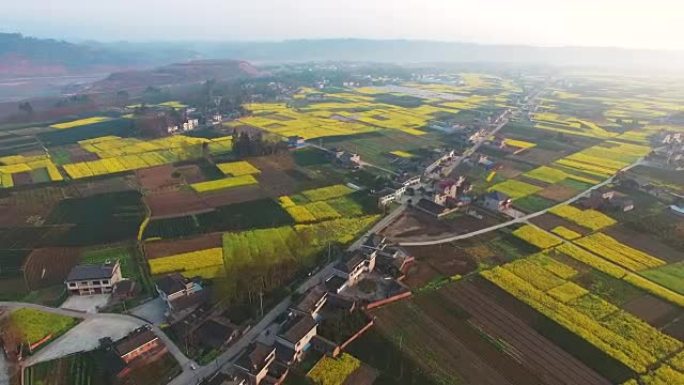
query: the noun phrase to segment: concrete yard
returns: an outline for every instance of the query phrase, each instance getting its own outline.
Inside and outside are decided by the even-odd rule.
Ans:
[[[97,294],[95,295],[82,295],[84,296],[75,295],[69,296],[65,302],[59,307],[66,309],[80,311],[90,313],[97,313],[99,308],[105,307],[111,298],[111,294]]]
[[[65,334],[42,349],[35,355],[29,358],[24,365],[27,366],[42,362],[51,360],[82,351],[88,351],[98,348],[100,338],[109,337],[115,341],[122,338],[135,329],[143,324],[142,321],[138,322],[117,317],[108,318],[103,315],[98,318],[90,318],[85,320]]]
[[[130,314],[134,315],[147,321],[155,325],[159,325],[167,322],[165,317],[166,303],[159,297],[138,306],[133,309],[131,309]]]

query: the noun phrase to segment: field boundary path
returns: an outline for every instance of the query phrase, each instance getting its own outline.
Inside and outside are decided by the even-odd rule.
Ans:
[[[93,320],[114,322],[118,322],[122,324],[136,325],[138,327],[147,325],[165,344],[170,352],[178,362],[184,373],[191,370],[190,366],[196,364],[184,355],[184,354],[164,332],[156,326],[133,316],[113,313],[87,313],[71,310],[59,308],[54,308],[36,304],[16,302],[0,302],[0,307],[5,307],[9,309],[30,308],[54,314],[76,318],[84,321]],[[30,357],[21,363],[21,367],[27,367],[48,360],[54,359],[59,357],[50,357],[47,359],[43,359],[45,350],[40,350],[35,355]],[[48,347],[54,344],[58,345],[62,341],[68,338],[79,337],[78,325],[46,346]]]
[[[615,175],[596,185],[595,185],[571,198],[546,209],[536,212],[495,225],[468,233],[462,234],[423,240],[407,240],[397,242],[402,246],[427,246],[447,243],[469,238],[520,223],[524,223],[531,219],[545,214],[555,208],[570,204],[589,194],[592,191],[600,188],[614,181]],[[630,165],[620,170],[621,173],[641,164],[643,158],[641,158]]]

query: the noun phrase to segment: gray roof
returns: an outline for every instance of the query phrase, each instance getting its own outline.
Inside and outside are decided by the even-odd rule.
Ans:
[[[294,344],[298,342],[314,328],[317,326],[316,321],[309,315],[296,315],[290,319],[283,326],[283,330],[278,335],[285,340]]]
[[[493,191],[485,195],[486,198],[494,199],[499,201],[503,201],[508,199],[511,198],[507,195],[498,191]]]
[[[186,283],[189,281],[179,273],[173,273],[165,276],[159,280],[156,284],[157,288],[163,292],[167,295],[173,294],[183,290],[186,288]]]
[[[118,264],[118,261],[113,263],[97,264],[86,264],[74,266],[66,278],[67,281],[75,281],[99,279],[111,279]]]

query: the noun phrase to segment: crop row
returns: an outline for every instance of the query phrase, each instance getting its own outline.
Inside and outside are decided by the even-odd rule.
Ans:
[[[665,264],[665,262],[648,254],[623,244],[611,237],[601,233],[596,233],[576,240],[575,243],[596,254],[630,270],[634,271],[638,271],[661,266]]]
[[[636,274],[629,272],[620,266],[600,257],[577,246],[570,243],[565,243],[555,247],[558,251],[612,277],[623,280],[643,290],[677,305],[684,307],[684,296]]]
[[[188,271],[194,271],[223,265],[223,253],[221,248],[212,248],[208,249],[195,251],[158,258],[150,259],[148,262],[150,266],[151,273],[155,275],[179,271],[183,272]]]
[[[533,225],[525,225],[513,232],[513,235],[541,249],[547,249],[562,243],[561,239]]]
[[[587,341],[637,372],[644,373],[648,367],[682,347],[682,343],[675,339],[666,335],[630,314],[619,310],[608,314],[600,314],[601,318],[594,318],[593,313],[575,308],[580,298],[588,295],[586,290],[570,282],[561,280],[561,284],[545,290],[536,286],[529,280],[530,274],[518,275],[523,269],[509,269],[510,264],[480,273],[487,279]],[[557,281],[558,277],[554,276],[553,280]]]
[[[590,209],[584,210],[568,205],[563,206],[555,207],[550,210],[551,213],[565,219],[584,227],[595,231],[614,224],[617,222],[608,216],[598,211]]]

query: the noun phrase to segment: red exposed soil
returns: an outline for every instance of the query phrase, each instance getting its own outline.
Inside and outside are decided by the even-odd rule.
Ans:
[[[222,233],[211,233],[193,237],[177,240],[163,240],[146,242],[144,245],[145,254],[148,259],[152,259],[164,257],[172,255],[184,253],[211,248],[222,247]]]
[[[214,210],[208,204],[193,191],[187,190],[174,191],[158,193],[145,196],[143,199],[150,209],[152,214],[152,219],[156,219],[169,218],[193,214],[197,214]]]
[[[66,279],[71,269],[79,263],[81,258],[81,253],[79,248],[65,247],[47,247],[33,250],[28,256],[23,268],[26,281],[30,289],[34,290],[60,284]]]
[[[506,341],[512,348],[509,353],[525,367],[542,379],[545,384],[554,385],[573,385],[577,384],[596,385],[608,385],[610,382],[541,335],[520,319],[497,304],[493,299],[486,295],[471,283],[461,282],[460,284],[445,289],[444,299],[448,301],[454,301],[472,316],[472,320],[482,327],[492,337]]]
[[[180,186],[182,179],[172,177],[175,168],[171,165],[163,165],[160,166],[137,170],[135,174],[140,185],[145,192],[156,192],[171,191],[176,189]]]

